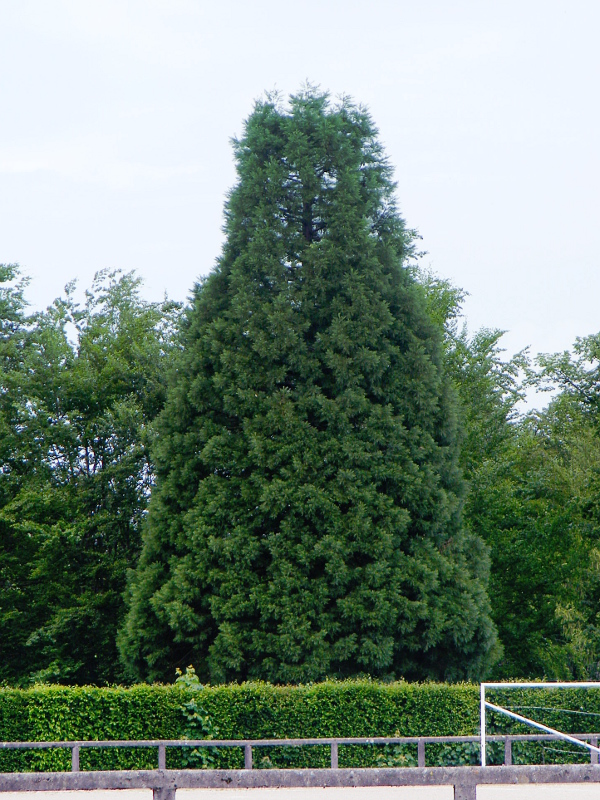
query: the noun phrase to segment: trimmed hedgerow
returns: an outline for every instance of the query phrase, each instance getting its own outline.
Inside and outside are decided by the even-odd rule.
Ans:
[[[0,738],[4,741],[45,741],[119,739],[177,738],[181,725],[181,690],[170,687],[141,685],[130,688],[110,688],[39,686],[28,690],[0,689]],[[4,771],[16,769],[47,770],[70,769],[70,750],[0,751],[0,769]],[[156,750],[81,751],[81,768],[139,768],[156,766]]]
[[[413,684],[404,682],[384,683],[362,680],[295,686],[278,686],[262,683],[205,687],[194,693],[194,699],[209,717],[214,737],[231,739],[338,736],[446,736],[478,734],[479,724],[479,687],[472,684]],[[141,685],[130,688],[108,688],[41,686],[26,690],[0,689],[0,739],[4,741],[43,741],[111,739],[175,739],[184,737],[187,723],[183,708],[192,694],[182,686]],[[500,704],[521,708],[523,713],[566,731],[592,732],[600,718],[600,692],[567,691],[496,693],[493,698]],[[80,769],[155,768],[157,756],[156,750],[81,750]],[[340,766],[409,765],[416,763],[416,747],[340,747]],[[329,747],[293,748],[254,749],[255,767],[326,766],[329,762]],[[0,751],[0,771],[70,770],[69,750],[48,751]],[[478,760],[478,745],[429,746],[429,763],[469,763]],[[555,747],[514,746],[514,760],[552,761]],[[243,767],[242,748],[211,753],[210,766]],[[505,719],[489,714],[489,732],[528,732]],[[181,752],[170,749],[166,766],[174,768],[182,764]],[[586,753],[569,756],[563,753],[561,760],[586,760]],[[569,715],[560,710],[567,708],[579,712]]]
[[[260,738],[398,735],[457,735],[474,733],[477,727],[478,703],[477,687],[467,684],[414,684],[399,682],[384,684],[365,680],[361,681],[331,682],[301,686],[278,686],[262,683],[205,687],[196,694],[197,701],[206,711],[219,738]],[[57,741],[64,740],[181,738],[186,722],[181,708],[190,694],[179,686],[140,685],[129,688],[108,688],[41,686],[26,690],[0,689],[0,738],[4,741]],[[82,750],[80,756],[81,769],[150,768],[156,766],[156,750]],[[70,768],[70,752],[66,750],[46,751],[0,752],[0,770],[61,770]],[[255,766],[315,766],[328,763],[329,748],[271,748],[267,750],[255,749]],[[382,748],[352,748],[340,749],[340,764],[357,765],[390,758],[410,763],[414,755],[407,750],[406,754]],[[213,762],[215,766],[243,766],[243,756],[241,750],[219,751]],[[172,750],[167,752],[169,768],[177,766],[182,754]]]

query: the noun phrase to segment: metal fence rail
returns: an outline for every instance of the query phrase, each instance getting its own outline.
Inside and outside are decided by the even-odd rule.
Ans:
[[[596,681],[589,682],[500,682],[490,683],[482,682],[480,686],[480,759],[482,768],[486,766],[486,727],[486,710],[490,709],[528,726],[554,736],[558,740],[562,740],[582,747],[595,754],[595,758],[592,763],[598,763],[599,750],[596,741],[592,743],[586,743],[577,738],[577,737],[548,726],[540,722],[516,713],[512,710],[486,701],[486,690],[493,690],[538,689],[536,690],[600,689],[600,682]],[[556,709],[560,711],[571,712],[566,709]]]
[[[439,744],[480,743],[480,736],[423,736],[419,737],[350,737],[291,739],[176,740],[114,740],[31,742],[0,742],[0,750],[63,749],[71,749],[71,772],[79,772],[80,749],[142,748],[156,748],[158,752],[157,769],[166,770],[166,748],[240,748],[244,750],[244,769],[249,770],[253,769],[253,748],[323,746],[329,746],[331,755],[330,760],[332,770],[338,769],[339,746],[358,745],[417,745],[417,763],[420,768],[426,767],[426,744]],[[513,742],[558,741],[557,737],[549,734],[501,734],[488,736],[487,741],[504,741],[504,766],[512,766],[512,746]],[[588,741],[597,748],[600,733],[582,733],[571,735],[576,739]],[[590,763],[598,765],[598,752],[590,751]]]

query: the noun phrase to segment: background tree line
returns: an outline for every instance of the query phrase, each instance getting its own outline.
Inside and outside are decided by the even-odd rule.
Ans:
[[[150,455],[150,424],[164,403],[166,367],[172,356],[179,304],[143,302],[139,294],[139,281],[134,275],[99,274],[81,307],[73,298],[73,285],[44,312],[28,314],[24,296],[26,282],[13,264],[1,267],[0,308],[0,679],[13,685],[37,680],[68,683],[110,683],[122,677],[116,645],[116,630],[122,618],[127,569],[134,565],[140,548],[140,529],[153,479]]]
[[[26,685],[33,681],[106,684],[127,679],[116,648],[116,634],[124,619],[127,572],[135,563],[141,547],[141,527],[153,481],[152,422],[164,405],[168,375],[178,350],[176,332],[182,309],[177,303],[152,304],[142,301],[136,276],[104,273],[97,278],[82,308],[73,300],[72,287],[43,313],[27,314],[25,283],[16,266],[3,266],[1,287],[0,502],[0,677],[9,685]],[[598,678],[600,657],[600,463],[599,410],[600,335],[578,339],[572,352],[539,357],[533,365],[525,352],[505,360],[499,331],[485,329],[470,336],[460,319],[461,291],[429,272],[418,274],[432,318],[444,329],[446,366],[459,393],[463,431],[461,462],[469,487],[464,508],[464,522],[488,544],[491,562],[489,596],[504,653],[491,672],[499,677]],[[555,391],[545,409],[521,414],[516,407],[529,386]]]
[[[572,352],[538,356],[532,360],[526,350],[506,359],[501,345],[502,331],[484,329],[471,336],[459,315],[464,292],[427,271],[420,275],[432,313],[444,325],[447,365],[460,397],[464,430],[461,461],[469,486],[465,507],[465,523],[482,537],[490,549],[491,565],[489,590],[493,615],[503,647],[503,655],[491,672],[494,676],[560,679],[597,679],[600,673],[598,627],[600,607],[598,545],[600,452],[598,394],[600,370],[600,334],[577,339]],[[543,410],[519,411],[519,402],[532,390],[552,392]]]
[[[310,87],[283,106],[276,97],[259,102],[234,147],[239,178],[226,203],[224,252],[209,277],[196,286],[189,305],[144,302],[135,274],[101,273],[78,305],[72,284],[44,313],[27,312],[26,281],[13,264],[0,267],[0,680],[11,685],[42,681],[80,684],[172,679],[176,668],[193,662],[202,678],[217,681],[252,678],[294,682],[368,674],[385,679],[510,677],[597,678],[600,652],[598,520],[600,335],[577,340],[573,352],[539,357],[532,363],[526,351],[504,359],[500,331],[485,329],[470,335],[460,315],[464,291],[416,266],[415,233],[407,229],[396,208],[391,171],[368,113],[345,98],[336,106]],[[518,404],[532,387],[554,392],[545,410],[522,414]]]

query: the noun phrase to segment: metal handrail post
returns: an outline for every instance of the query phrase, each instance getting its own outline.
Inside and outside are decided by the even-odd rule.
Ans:
[[[486,711],[485,690],[486,684],[482,683],[480,687],[480,752],[481,766],[486,767]]]

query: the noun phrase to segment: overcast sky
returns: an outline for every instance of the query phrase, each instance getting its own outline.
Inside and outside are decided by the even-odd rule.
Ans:
[[[74,276],[84,289],[101,268],[135,269],[144,279],[146,297],[185,299],[196,279],[211,270],[222,241],[221,224],[224,195],[235,179],[229,137],[240,133],[254,102],[267,88],[294,93],[306,79],[336,94],[347,93],[370,108],[397,175],[399,205],[408,223],[422,233],[426,264],[471,293],[465,308],[470,325],[506,328],[505,344],[512,352],[530,344],[533,352],[568,349],[576,336],[600,331],[599,123],[600,4],[591,0],[368,0],[243,0],[0,0],[0,262],[19,262],[32,279],[29,296],[34,306],[46,306]]]

